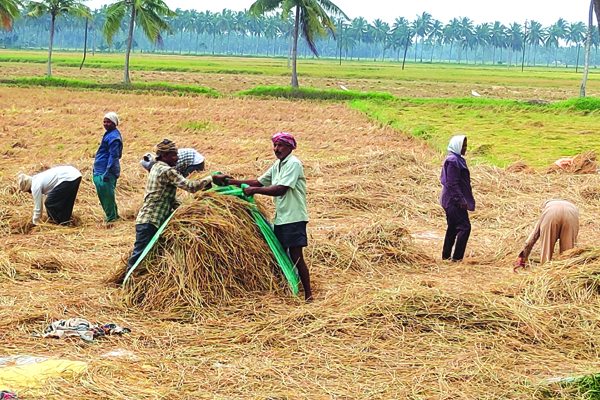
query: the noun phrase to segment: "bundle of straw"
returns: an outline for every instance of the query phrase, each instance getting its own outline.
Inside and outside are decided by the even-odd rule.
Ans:
[[[159,241],[140,264],[125,285],[125,300],[128,305],[147,310],[194,313],[194,309],[207,305],[225,303],[235,298],[247,296],[251,292],[282,292],[284,287],[273,255],[271,251],[247,209],[248,203],[235,197],[213,193],[204,193],[180,207],[163,232]]]

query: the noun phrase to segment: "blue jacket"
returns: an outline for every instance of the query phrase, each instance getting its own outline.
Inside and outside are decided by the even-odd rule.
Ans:
[[[441,175],[441,181],[443,188],[441,198],[441,204],[444,209],[448,209],[453,204],[466,204],[469,211],[474,211],[475,207],[475,203],[470,182],[470,174],[466,162],[463,157],[454,153],[450,153],[447,157],[444,163]]]
[[[93,171],[93,176],[101,176],[114,177],[116,180],[120,175],[120,164],[119,159],[121,158],[123,146],[121,135],[117,128],[113,130],[105,133],[95,156]]]

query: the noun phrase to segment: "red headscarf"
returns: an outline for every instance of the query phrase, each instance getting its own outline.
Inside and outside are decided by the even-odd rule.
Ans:
[[[288,145],[292,147],[292,149],[296,149],[297,147],[296,141],[292,135],[287,133],[282,132],[278,132],[280,133],[275,134],[272,138],[273,143],[281,142]]]

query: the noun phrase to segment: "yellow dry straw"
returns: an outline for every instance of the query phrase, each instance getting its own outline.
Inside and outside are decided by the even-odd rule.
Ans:
[[[170,223],[165,229],[159,241],[125,284],[126,301],[128,305],[147,310],[194,313],[194,309],[205,305],[227,303],[232,299],[246,296],[251,292],[283,292],[283,287],[274,257],[247,209],[247,203],[234,197],[210,193],[204,193],[178,209]]]

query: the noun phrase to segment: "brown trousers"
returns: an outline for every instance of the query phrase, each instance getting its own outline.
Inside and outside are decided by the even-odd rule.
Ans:
[[[548,202],[546,206],[542,212],[539,224],[541,244],[541,264],[551,260],[556,242],[560,239],[560,253],[570,249],[574,248],[579,230],[579,214],[574,205],[569,202],[557,200]]]

